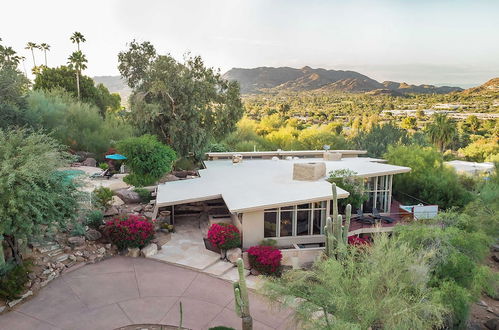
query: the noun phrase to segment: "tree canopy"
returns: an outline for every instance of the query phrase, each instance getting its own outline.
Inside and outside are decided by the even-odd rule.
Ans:
[[[242,117],[243,109],[238,86],[237,82],[229,82],[222,78],[220,73],[211,68],[207,68],[200,57],[186,57],[182,64],[169,55],[157,55],[153,46],[148,41],[141,44],[133,41],[128,50],[120,53],[118,57],[120,74],[127,80],[129,86],[133,88],[133,92],[130,98],[131,116],[132,120],[142,131],[157,135],[161,140],[174,148],[180,155],[186,156],[191,153],[199,157],[211,139],[220,139],[234,130],[237,122]]]
[[[131,137],[119,142],[117,147],[118,151],[127,157],[127,165],[132,172],[124,178],[124,181],[135,186],[145,186],[154,184],[165,174],[171,171],[173,163],[176,159],[176,154],[171,148],[158,141],[156,137],[151,135],[144,135],[140,137]]]
[[[93,104],[99,108],[102,116],[105,117],[107,112],[114,112],[120,109],[120,105],[121,99],[119,94],[111,94],[107,88],[101,84],[95,85],[93,79],[87,76],[80,75],[79,81],[80,89],[80,96],[82,101]],[[67,66],[61,66],[56,68],[50,68],[44,67],[39,74],[36,75],[33,88],[36,90],[44,90],[63,89],[76,98],[78,94],[76,82],[76,70],[72,69]]]

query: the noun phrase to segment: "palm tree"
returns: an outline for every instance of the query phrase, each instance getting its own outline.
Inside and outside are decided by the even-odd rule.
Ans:
[[[25,48],[25,49],[30,50],[31,50],[32,54],[33,61],[34,67],[36,67],[36,63],[34,53],[34,49],[38,49],[39,47],[36,43],[32,42],[28,42]]]
[[[81,71],[87,68],[86,63],[88,62],[85,56],[82,52],[78,50],[78,51],[72,53],[70,57],[68,59],[68,63],[70,68],[75,69],[76,73],[77,83],[77,90],[78,100],[80,100],[80,86],[79,82],[81,73]]]
[[[50,45],[46,43],[43,43],[39,45],[41,50],[45,51],[44,52],[45,61],[45,65],[47,68],[47,51],[50,51]]]
[[[12,47],[4,47],[0,46],[0,56],[3,57],[5,62],[8,63],[15,64],[17,65],[18,64],[20,59],[19,56],[16,56],[16,53]]]
[[[82,43],[86,41],[85,37],[79,32],[74,32],[70,39],[72,42],[77,44],[77,50],[80,51],[80,43]]]
[[[457,133],[457,128],[455,122],[450,119],[446,114],[436,114],[432,117],[432,121],[426,128],[427,133],[431,141],[436,145],[438,149],[442,152],[444,151],[446,146],[452,142],[455,137]]]

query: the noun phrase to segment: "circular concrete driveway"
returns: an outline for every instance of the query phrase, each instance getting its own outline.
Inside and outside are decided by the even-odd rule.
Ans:
[[[212,326],[223,325],[241,329],[241,322],[234,312],[234,301],[231,283],[197,272],[152,260],[139,258],[115,257],[92,265],[88,265],[66,274],[53,281],[39,292],[35,297],[8,313],[0,315],[0,329],[17,330],[50,330],[61,329],[110,330],[132,324],[179,324],[179,301],[183,304],[183,326],[192,329],[207,329]],[[290,329],[292,322],[291,311],[271,309],[261,296],[250,293],[250,307],[254,322],[254,329]]]

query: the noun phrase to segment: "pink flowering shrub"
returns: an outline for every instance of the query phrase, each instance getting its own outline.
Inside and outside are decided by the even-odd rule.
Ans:
[[[241,236],[239,230],[234,225],[222,223],[214,223],[209,229],[207,236],[212,245],[224,250],[226,250],[237,247],[241,245]]]
[[[152,221],[145,217],[140,215],[124,215],[113,218],[105,223],[105,232],[113,243],[121,250],[128,248],[141,248],[149,243],[154,238],[154,226]]]
[[[247,251],[251,267],[263,274],[271,275],[275,275],[280,273],[282,255],[280,250],[272,246],[263,246],[262,245],[250,247]]]
[[[362,238],[355,236],[349,236],[348,239],[348,244],[350,245],[357,246],[370,245],[370,243],[368,239]]]

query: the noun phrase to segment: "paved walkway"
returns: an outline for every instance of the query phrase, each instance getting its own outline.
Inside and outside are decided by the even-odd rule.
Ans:
[[[240,320],[234,312],[234,301],[231,283],[191,270],[143,258],[115,257],[92,265],[88,265],[64,275],[52,282],[38,293],[35,297],[8,313],[0,315],[0,330],[52,330],[61,329],[110,330],[132,324],[179,324],[179,301],[183,304],[183,326],[192,329],[206,329],[212,326],[223,325],[240,329]],[[268,304],[260,295],[250,293],[250,307],[254,322],[254,329],[292,329],[291,311],[270,309]]]
[[[207,235],[198,226],[198,219],[185,217],[176,224],[176,232],[171,234],[171,240],[164,244],[157,254],[150,257],[151,258],[175,265],[179,265],[191,269],[231,281],[236,281],[239,277],[237,268],[229,262],[220,260],[220,254],[206,249],[204,244],[203,237]],[[261,277],[250,275],[250,271],[246,271],[247,281],[248,287],[255,289],[259,288],[262,283]]]

